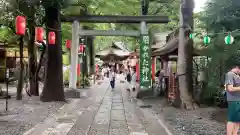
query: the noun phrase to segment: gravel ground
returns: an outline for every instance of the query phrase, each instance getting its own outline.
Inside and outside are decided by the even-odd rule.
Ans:
[[[39,97],[30,97],[24,96],[23,100],[19,101],[16,100],[14,94],[11,99],[9,101],[9,111],[5,113],[5,101],[4,99],[0,99],[0,107],[1,105],[0,112],[0,135],[21,135],[25,132],[30,129],[37,124],[45,119],[51,114],[57,111],[64,103],[62,102],[50,102],[44,103],[39,100]]]
[[[155,99],[148,100],[144,100],[144,103],[147,104],[152,105],[152,109],[153,109],[155,113],[157,113],[159,117],[163,118],[167,125],[174,135],[225,135],[226,133],[225,127],[226,115],[226,109],[214,108],[208,107],[198,108],[197,110],[189,111],[174,108],[168,105],[167,104],[165,100]]]

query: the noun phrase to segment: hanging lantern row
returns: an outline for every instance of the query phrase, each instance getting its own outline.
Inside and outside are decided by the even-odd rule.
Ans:
[[[24,36],[26,32],[26,17],[22,16],[17,16],[15,22],[15,29],[16,27],[15,31],[17,35]],[[44,29],[41,27],[36,27],[35,30],[35,40],[38,42],[42,43],[44,39]],[[52,45],[54,45],[56,42],[56,37],[55,32],[52,32],[52,31],[48,33],[48,43]]]
[[[66,48],[69,49],[71,48],[71,40],[66,40]]]
[[[41,43],[42,41],[43,43],[44,37],[44,29],[41,27],[36,27],[35,30],[35,39],[36,41]]]
[[[19,35],[25,35],[26,29],[26,18],[23,16],[17,16],[15,22],[16,34]]]
[[[228,44],[233,44],[234,40],[234,39],[233,35],[232,37],[230,33],[224,38],[225,44],[230,45]],[[207,35],[205,35],[203,39],[203,43],[206,45],[207,45],[211,42],[211,38]],[[190,34],[189,35],[190,40],[191,39],[195,38],[194,37],[192,33]]]
[[[225,44],[227,44],[228,45],[233,43],[234,42],[234,38],[229,34],[227,34],[229,35],[224,38]]]
[[[50,45],[54,45],[56,41],[56,37],[55,32],[49,32],[48,35],[48,41]]]
[[[85,49],[85,45],[82,43],[80,43],[79,48],[78,54],[79,53],[83,53]],[[69,49],[71,48],[71,40],[66,40],[66,48]]]
[[[191,32],[189,35],[190,40],[191,39],[193,39],[193,34]]]
[[[208,35],[205,35],[203,39],[204,44],[206,45],[210,43],[211,39]]]

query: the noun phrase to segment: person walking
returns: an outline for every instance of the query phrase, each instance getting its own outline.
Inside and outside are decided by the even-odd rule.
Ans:
[[[115,86],[116,74],[114,68],[115,67],[111,67],[110,71],[109,72],[110,85],[112,90],[113,92],[115,88]]]
[[[227,117],[228,115],[227,130],[227,135],[236,135],[238,134],[240,119],[240,75],[239,77],[240,71],[240,65],[237,65],[236,63],[236,65],[232,67],[230,71],[225,75],[225,82],[228,106],[228,112]]]
[[[131,89],[131,72],[129,66],[126,73],[126,77],[127,85],[126,83],[127,89],[129,92]]]
[[[132,67],[131,80],[131,84],[130,97],[130,101],[134,101],[132,100],[136,99],[135,93],[137,85],[137,80],[136,67]]]

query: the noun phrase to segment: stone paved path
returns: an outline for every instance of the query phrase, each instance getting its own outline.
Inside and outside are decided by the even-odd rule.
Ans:
[[[30,130],[23,135],[171,135],[171,134],[164,125],[158,117],[154,115],[149,109],[138,108],[142,101],[132,102],[129,101],[127,91],[123,89],[123,84],[117,82],[116,90],[112,92],[107,81],[102,84],[103,85],[96,86],[88,92],[89,98],[83,99],[73,99],[70,103],[65,105],[55,114],[50,115],[47,119]]]

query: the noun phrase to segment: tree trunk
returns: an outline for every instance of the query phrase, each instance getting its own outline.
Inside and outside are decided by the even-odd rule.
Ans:
[[[23,55],[23,46],[24,42],[23,40],[23,36],[21,36],[20,39],[19,54],[20,52],[20,69],[18,81],[17,90],[17,94],[16,99],[18,100],[22,100],[22,92],[23,86],[24,72],[23,74],[24,70]]]
[[[184,7],[186,9],[183,9],[183,5],[184,6],[191,6],[188,4],[192,1],[190,0],[183,1],[180,8],[180,20],[179,39],[178,56],[177,75],[178,73],[179,87],[181,103],[181,107],[185,107],[187,109],[194,109],[196,106],[195,102],[193,101],[192,92],[192,88],[193,90],[192,84],[193,80],[192,79],[192,60],[193,54],[192,56],[193,50],[193,44],[192,40],[190,40],[188,41],[186,36],[188,36],[186,32],[185,34],[185,28],[189,25],[187,24],[191,25],[192,19],[192,9],[188,7]]]
[[[48,55],[46,67],[46,72],[45,76],[44,87],[41,96],[41,100],[46,102],[51,101],[65,101],[63,85],[63,81],[62,56],[61,34],[60,9],[59,5],[57,3],[56,6],[47,7],[45,8],[46,20],[47,34],[51,31],[55,32],[56,36],[56,44],[54,45],[49,45],[47,42],[47,55]]]
[[[44,56],[46,51],[46,46],[44,45],[40,58],[37,68],[36,76],[37,80],[38,80],[42,79],[39,77],[39,73],[41,69],[41,67],[46,63],[43,63]]]
[[[37,78],[36,78],[37,65],[36,48],[34,43],[35,41],[35,24],[34,20],[36,19],[34,19],[35,11],[33,6],[30,10],[31,12],[29,16],[32,19],[28,19],[29,28],[30,38],[30,39],[28,43],[28,47],[29,61],[29,74],[30,90],[30,94],[35,96],[39,96],[39,91]]]

